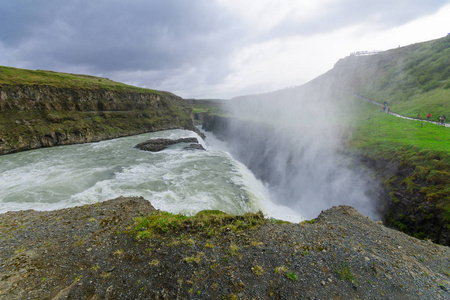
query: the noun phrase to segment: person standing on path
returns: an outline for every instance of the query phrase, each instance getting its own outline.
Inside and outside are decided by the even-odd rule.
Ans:
[[[417,116],[417,119],[420,119],[420,112]]]
[[[430,112],[427,116],[427,120],[428,122],[431,117],[431,114]]]

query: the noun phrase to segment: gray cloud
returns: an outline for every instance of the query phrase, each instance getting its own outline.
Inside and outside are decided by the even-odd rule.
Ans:
[[[86,65],[94,72],[127,71],[138,69],[149,70],[159,70],[176,67],[186,63],[196,63],[207,57],[224,55],[233,44],[231,37],[235,34],[229,25],[236,22],[233,17],[220,11],[209,1],[174,1],[161,0],[153,1],[10,1],[1,8],[1,15],[7,17],[0,20],[0,37],[3,45],[16,53],[16,57],[29,65],[48,66]]]
[[[424,1],[418,0],[384,0],[370,1],[348,0],[339,0],[331,3],[321,11],[321,15],[312,20],[297,19],[291,16],[287,18],[267,34],[272,37],[277,36],[303,35],[306,36],[332,31],[357,24],[364,24],[371,28],[387,28],[402,25],[414,19],[434,13],[446,4],[445,1],[437,0]]]
[[[401,24],[430,13],[445,5],[442,1],[365,1],[347,0],[337,1],[321,10],[321,15],[311,21],[288,17],[270,31],[259,35],[249,31],[251,26],[232,11],[227,10],[211,0],[180,1],[174,0],[136,0],[130,1],[108,0],[40,0],[4,0],[0,7],[0,64],[33,69],[45,69],[69,72],[81,72],[108,77],[112,79],[160,89],[174,88],[178,91],[193,89],[200,91],[211,91],[225,80],[232,70],[230,59],[236,51],[257,42],[263,42],[277,37],[296,36],[310,36],[355,24],[364,23],[384,27]],[[254,90],[243,84],[241,91]],[[146,76],[138,78],[140,73]]]

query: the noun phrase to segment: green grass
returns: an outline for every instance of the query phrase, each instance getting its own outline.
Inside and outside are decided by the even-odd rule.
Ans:
[[[256,275],[259,276],[263,275],[265,273],[264,269],[260,266],[259,265],[255,265],[255,266],[251,268],[252,272]]]
[[[286,277],[291,280],[294,281],[298,280],[298,279],[297,275],[293,272],[288,272],[290,273],[286,273]]]
[[[215,210],[206,210],[198,213],[194,216],[187,216],[180,214],[173,214],[161,211],[156,211],[149,216],[137,218],[135,223],[134,230],[138,239],[146,238],[150,238],[155,235],[181,233],[185,232],[202,234],[208,236],[213,236],[225,232],[240,232],[246,230],[255,228],[266,223],[266,220],[261,212],[255,213],[247,213],[241,216],[233,216],[223,212]],[[238,251],[235,248],[233,252]]]
[[[120,91],[126,91],[152,93],[160,94],[164,92],[141,88],[113,81],[107,78],[97,77],[88,75],[74,74],[41,70],[31,70],[2,66],[0,66],[0,85],[43,85],[62,88],[96,89],[110,89]]]
[[[221,107],[202,105],[193,105],[192,108],[193,113],[207,113],[215,115],[224,116],[226,115]]]
[[[410,97],[407,101],[396,103],[391,107],[395,112],[408,117],[416,118],[419,113],[422,119],[426,119],[426,115],[430,112],[432,116],[430,120],[437,121],[437,117],[444,114],[449,117],[450,113],[450,89],[437,88],[427,92],[417,94]],[[450,120],[448,117],[446,121]]]
[[[343,264],[341,268],[337,270],[336,271],[336,272],[341,280],[345,280],[348,281],[353,282],[355,278],[355,276],[352,272],[349,266],[345,264]]]
[[[446,152],[450,151],[450,132],[449,128],[426,122],[407,120],[384,113],[380,112],[379,107],[367,103],[363,103],[359,105],[357,114],[358,119],[355,125],[352,141],[352,145],[361,148],[366,148],[375,147],[382,151],[391,151],[404,146],[413,146],[420,150],[442,151]]]

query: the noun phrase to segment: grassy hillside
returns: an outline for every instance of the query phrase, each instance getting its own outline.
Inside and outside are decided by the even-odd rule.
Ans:
[[[141,88],[113,81],[107,78],[86,75],[65,73],[59,72],[40,70],[31,70],[2,66],[0,66],[0,84],[7,85],[43,85],[61,88],[71,88],[94,89],[108,89],[118,91],[146,92],[159,93],[168,93],[147,89]]]
[[[399,118],[392,115],[381,112],[378,106],[359,100],[361,102],[356,105],[356,118],[354,126],[353,144],[361,148],[381,148],[388,152],[395,148],[406,146],[411,147],[416,147],[422,150],[426,150],[446,152],[450,152],[450,129],[433,123],[423,122]]]
[[[412,45],[387,51],[373,55],[365,56],[350,56],[339,61],[332,70],[315,80],[319,84],[334,82],[334,88],[344,89],[355,92],[380,103],[387,101],[394,112],[411,117],[416,117],[419,113],[423,116],[431,112],[433,120],[443,114],[450,115],[450,36],[427,42]]]

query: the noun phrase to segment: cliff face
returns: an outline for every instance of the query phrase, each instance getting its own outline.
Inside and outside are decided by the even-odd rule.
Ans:
[[[178,128],[195,130],[193,123],[190,109],[185,106],[182,99],[170,93],[140,90],[132,91],[121,88],[94,88],[56,87],[48,85],[4,84],[0,86],[0,154],[4,154],[43,147],[90,142],[153,131]]]
[[[0,88],[0,108],[2,111],[7,110],[17,110],[21,111],[32,110],[54,110],[58,111],[62,110],[71,111],[120,111],[136,109],[154,109],[161,108],[165,102],[170,101],[178,102],[181,98],[169,93],[150,93],[138,92],[130,93],[129,91],[113,90],[104,88],[90,89],[68,88],[63,88],[44,85],[2,85]]]

